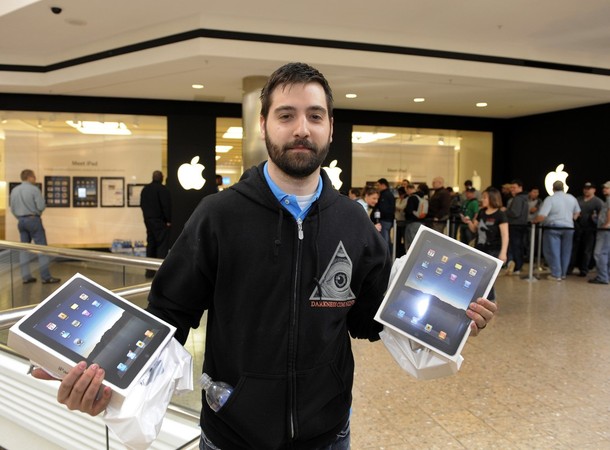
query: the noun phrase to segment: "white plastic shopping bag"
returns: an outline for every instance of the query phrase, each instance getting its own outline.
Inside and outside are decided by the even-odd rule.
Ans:
[[[111,401],[105,412],[103,418],[106,424],[127,447],[136,450],[142,450],[149,447],[158,435],[172,395],[193,390],[192,367],[192,357],[176,339],[172,339],[163,350],[158,358],[151,366],[131,393],[122,401]]]

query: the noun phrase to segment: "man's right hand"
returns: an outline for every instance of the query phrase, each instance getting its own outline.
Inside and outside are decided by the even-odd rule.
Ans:
[[[93,364],[87,368],[85,361],[78,364],[72,369],[68,373],[62,380],[58,390],[57,398],[60,403],[64,404],[71,410],[77,410],[95,416],[105,410],[111,398],[112,394],[111,388],[101,385],[106,372],[96,364]],[[39,379],[49,380],[55,379],[42,369],[33,369],[32,376]]]

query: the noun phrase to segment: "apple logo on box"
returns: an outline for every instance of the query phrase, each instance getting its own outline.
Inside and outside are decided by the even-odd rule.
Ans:
[[[559,164],[555,171],[549,172],[546,176],[544,181],[546,190],[549,195],[553,195],[554,191],[553,190],[553,183],[556,181],[562,181],[564,185],[564,192],[568,192],[569,187],[566,182],[566,178],[570,175],[562,169],[564,169],[564,164]]]
[[[199,156],[195,156],[190,163],[185,163],[180,166],[177,173],[179,183],[186,190],[194,189],[195,190],[200,190],[204,185],[206,181],[203,177],[202,173],[205,167],[199,163]]]
[[[340,175],[343,170],[337,166],[337,160],[333,160],[327,167],[323,167],[330,179],[333,186],[336,190],[340,189],[343,183],[340,179]]]

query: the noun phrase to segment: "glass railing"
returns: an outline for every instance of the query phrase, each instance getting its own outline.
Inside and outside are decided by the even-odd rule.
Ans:
[[[157,270],[162,261],[156,259],[104,252],[68,249],[0,241],[0,344],[6,346],[8,329],[37,304],[48,296],[64,282],[78,272],[140,307],[146,306],[151,280],[145,277],[145,270]],[[192,331],[185,347],[193,357],[193,375],[195,382],[195,389],[192,393],[174,396],[170,409],[176,413],[188,416],[196,423],[201,405],[201,395],[196,382],[201,372],[205,327]],[[50,258],[49,271],[53,277],[60,278],[61,282],[53,284],[42,284],[39,272],[38,255],[44,255]],[[21,267],[28,260],[35,282],[23,283]],[[205,317],[201,322],[205,324]]]

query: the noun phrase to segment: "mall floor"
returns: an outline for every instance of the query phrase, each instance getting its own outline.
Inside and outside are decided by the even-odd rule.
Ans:
[[[353,341],[356,364],[352,421],[352,450],[379,449],[391,450],[414,449],[610,449],[610,286],[588,284],[585,277],[569,276],[564,282],[520,278],[501,274],[496,284],[499,309],[497,316],[481,335],[469,339],[462,354],[465,359],[459,372],[453,376],[429,381],[418,381],[399,368],[381,342]],[[204,327],[191,333],[186,347],[202,349]],[[75,268],[70,263],[54,264],[53,275],[67,279]],[[117,275],[98,273],[95,279],[101,283],[117,283]],[[195,393],[186,400],[194,410],[199,407],[199,394]],[[137,273],[129,275],[132,282],[145,282],[144,277]],[[201,366],[201,353],[199,349],[194,364],[196,373]],[[37,290],[42,286],[27,286]]]

